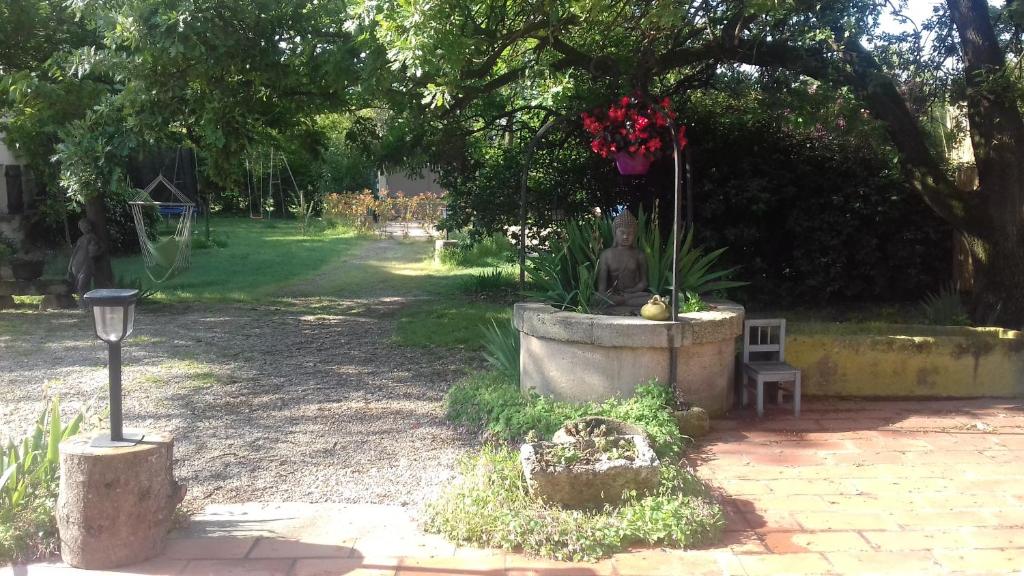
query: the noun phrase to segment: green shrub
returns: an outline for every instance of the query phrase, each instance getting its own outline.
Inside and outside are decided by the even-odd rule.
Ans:
[[[57,494],[59,465],[59,443],[78,432],[83,417],[81,413],[64,426],[61,422],[59,400],[55,397],[37,420],[33,434],[18,443],[11,441],[0,453],[0,563],[30,560],[48,555],[56,549],[57,539],[56,523],[53,511]]]
[[[512,321],[504,322],[500,325],[492,319],[490,325],[481,326],[484,333],[483,344],[485,349],[484,354],[485,359],[497,370],[512,381],[518,383],[520,376],[520,341],[519,334]]]
[[[680,295],[680,300],[679,302],[680,312],[685,313],[706,311],[710,309],[709,305],[697,294],[692,292],[685,292]]]
[[[485,447],[479,455],[464,458],[460,467],[461,477],[447,489],[439,499],[429,504],[426,513],[426,528],[459,543],[512,550],[521,549],[530,554],[565,560],[595,560],[635,545],[663,545],[677,547],[691,547],[714,541],[724,527],[722,512],[705,487],[688,470],[672,465],[662,466],[660,485],[656,492],[647,496],[629,494],[619,506],[590,511],[564,509],[543,503],[529,495],[517,454],[507,448]]]
[[[449,419],[479,429],[485,429],[499,439],[511,441],[521,441],[532,432],[547,439],[567,421],[590,415],[611,417],[641,426],[649,433],[659,456],[679,454],[684,440],[670,411],[674,400],[668,387],[654,382],[638,387],[634,395],[626,400],[615,399],[600,403],[575,403],[559,402],[534,393],[526,394],[521,392],[517,381],[500,372],[484,372],[471,375],[453,386],[446,397]]]

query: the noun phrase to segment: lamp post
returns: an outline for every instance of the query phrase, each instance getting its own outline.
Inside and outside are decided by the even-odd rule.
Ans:
[[[95,437],[92,441],[92,445],[98,447],[124,447],[136,445],[143,438],[142,434],[125,434],[123,430],[122,411],[121,367],[121,341],[132,333],[134,327],[135,305],[139,290],[131,289],[96,289],[85,294],[84,299],[87,305],[92,311],[96,336],[108,345],[109,398],[110,406],[110,433]]]

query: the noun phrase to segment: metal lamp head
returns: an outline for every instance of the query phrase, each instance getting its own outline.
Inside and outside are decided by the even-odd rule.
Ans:
[[[98,338],[108,343],[118,343],[131,334],[134,328],[135,305],[138,295],[138,290],[132,289],[96,289],[86,293],[83,298],[93,313],[95,332]]]

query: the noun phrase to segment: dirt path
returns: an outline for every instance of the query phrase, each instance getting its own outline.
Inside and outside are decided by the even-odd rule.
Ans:
[[[393,344],[393,309],[418,296],[416,275],[402,270],[420,270],[430,246],[390,240],[366,243],[357,252],[311,278],[281,289],[282,305],[206,305],[142,306],[125,352],[125,417],[127,425],[167,430],[176,436],[176,473],[189,484],[191,503],[262,501],[353,502],[413,505],[421,503],[452,474],[452,461],[474,442],[448,425],[444,417],[443,395],[452,382],[479,361],[476,356],[455,351],[402,348]],[[98,407],[106,406],[105,348],[92,336],[91,322],[80,313],[11,311],[0,314],[0,438],[20,435],[38,414],[44,393],[59,394],[69,415],[93,397]]]

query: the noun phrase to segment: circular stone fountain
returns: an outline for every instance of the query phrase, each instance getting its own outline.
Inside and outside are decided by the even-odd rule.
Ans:
[[[669,350],[673,349],[677,359],[676,398],[703,408],[713,415],[720,414],[731,406],[735,369],[736,340],[743,330],[744,308],[733,301],[707,301],[713,307],[710,311],[680,314],[678,322],[656,322],[637,317],[607,316],[560,311],[550,305],[535,303],[516,303],[514,311],[514,323],[520,334],[521,387],[558,400],[574,402],[599,401],[632,395],[636,387],[654,379],[664,382],[669,381]]]

